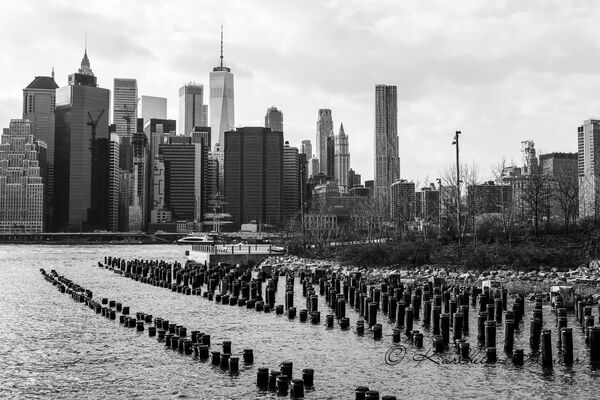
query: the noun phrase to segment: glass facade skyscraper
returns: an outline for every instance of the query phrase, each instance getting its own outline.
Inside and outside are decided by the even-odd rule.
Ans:
[[[56,230],[65,231],[108,229],[108,217],[110,162],[110,148],[108,126],[110,90],[97,87],[96,78],[91,71],[86,51],[79,72],[69,76],[69,85],[56,90],[55,128],[55,211],[54,226]]]

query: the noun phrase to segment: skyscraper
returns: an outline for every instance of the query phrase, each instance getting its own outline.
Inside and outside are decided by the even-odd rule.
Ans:
[[[600,210],[600,120],[586,120],[581,127],[578,127],[578,165],[579,187],[579,218],[592,217],[597,218]]]
[[[224,152],[225,158],[225,196],[227,204],[227,212],[232,216],[234,228],[238,228],[243,223],[247,223],[253,220],[257,223],[269,226],[280,226],[282,213],[283,159],[283,132],[274,132],[267,128],[253,127],[247,127],[226,132]]]
[[[298,149],[294,147],[290,147],[288,142],[285,142],[283,150],[283,191],[282,196],[283,198],[282,215],[284,222],[296,216],[300,207],[300,183],[301,179],[300,174],[300,163]]]
[[[69,85],[56,90],[55,128],[55,192],[54,223],[57,230],[79,230],[108,229],[108,211],[109,177],[110,173],[108,124],[110,93],[109,89],[97,88],[96,79],[92,72],[86,50],[78,72],[69,76]]]
[[[334,151],[334,155],[335,159],[334,164],[334,176],[340,186],[342,186],[345,193],[352,186],[352,182],[348,182],[348,173],[350,169],[350,154],[348,148],[348,138],[344,130],[342,123],[340,126],[339,134],[335,136]]]
[[[319,160],[320,171],[314,172],[313,170],[313,174],[320,172],[328,174],[327,146],[327,138],[333,135],[333,124],[331,110],[329,109],[318,109],[318,115],[316,136],[317,152],[316,156]]]
[[[55,136],[55,120],[54,116],[55,100],[55,92],[58,87],[54,80],[54,71],[50,77],[38,76],[23,90],[23,119],[29,120],[31,124],[31,132],[36,140],[41,140],[45,142],[47,146],[47,160],[45,169],[42,176],[45,187],[44,221],[45,229],[51,229],[53,224],[54,182],[54,158]]]
[[[179,88],[179,109],[178,134],[181,135],[189,136],[195,126],[206,126],[207,124],[203,117],[204,108],[203,107],[203,85],[191,82]]]
[[[109,193],[108,216],[109,224],[108,226],[109,230],[114,232],[119,230],[119,208],[120,186],[119,150],[119,136],[115,133],[110,133],[110,166],[109,189]]]
[[[223,32],[221,28],[221,45],[220,66],[214,67],[210,75],[210,123],[212,135],[212,144],[220,143],[223,147],[224,137],[224,132],[234,129],[234,77],[229,68],[223,65]]]
[[[282,112],[273,106],[273,107],[268,108],[265,117],[265,128],[269,128],[273,131],[283,132],[283,116]]]
[[[114,81],[113,104],[113,122],[116,127],[116,132],[119,137],[123,137],[127,134],[137,132],[136,125],[138,112],[137,108],[138,94],[137,83],[136,79],[115,78]]]
[[[160,119],[167,119],[167,98],[151,96],[142,95],[140,102],[140,111],[138,114],[143,118],[144,122],[144,126],[149,120],[153,118]]]
[[[335,179],[335,139],[333,135],[327,137],[327,145],[326,150],[327,158],[326,156],[327,167],[325,173],[330,179]]]
[[[400,166],[398,142],[397,121],[397,99],[396,86],[377,85],[375,92],[375,170],[374,193],[377,198],[385,204],[389,204],[389,190],[391,185],[400,179]]]
[[[168,144],[159,144],[159,153],[164,164],[164,208],[172,213],[172,219],[185,221],[190,225],[195,221],[199,222],[202,218],[203,209],[202,198],[202,192],[206,190],[207,184],[204,180],[207,163],[206,157],[208,148],[204,145],[203,140],[195,141],[193,137],[183,137],[177,136],[168,138]]]
[[[312,148],[312,144],[310,140],[302,140],[301,145],[301,153],[306,155],[307,160],[309,160],[313,157]]]
[[[44,218],[43,207],[44,187],[40,172],[39,155],[31,129],[30,120],[18,119],[12,119],[8,131],[4,131],[0,147],[0,232],[42,232]]]

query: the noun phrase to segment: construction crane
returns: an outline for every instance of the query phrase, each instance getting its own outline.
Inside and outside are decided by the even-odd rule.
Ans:
[[[124,114],[122,118],[126,121],[127,125],[127,135],[129,136],[131,133],[131,120],[135,117],[136,113],[137,105],[140,99],[138,98],[135,104],[130,109],[130,106],[126,104],[123,104],[123,109],[125,114]]]
[[[90,112],[88,112],[88,120],[87,125],[91,127],[91,129],[90,150],[92,150],[93,144],[96,138],[96,128],[99,121],[103,115],[106,109],[102,109],[98,115],[96,119],[93,118]]]

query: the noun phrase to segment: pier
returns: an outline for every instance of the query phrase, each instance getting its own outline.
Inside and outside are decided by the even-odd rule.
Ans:
[[[234,245],[192,245],[190,250],[186,251],[189,260],[197,263],[211,265],[216,265],[220,263],[226,263],[234,265],[239,264],[245,265],[256,264],[271,255],[285,254],[285,248],[268,244],[236,244]]]

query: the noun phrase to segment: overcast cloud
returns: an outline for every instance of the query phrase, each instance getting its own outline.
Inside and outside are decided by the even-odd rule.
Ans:
[[[194,81],[208,86],[208,73],[218,62],[220,24],[225,26],[225,61],[235,75],[236,126],[263,126],[266,109],[274,105],[284,112],[285,139],[297,147],[304,138],[314,141],[318,108],[331,108],[337,134],[341,122],[350,139],[351,167],[367,179],[372,179],[374,148],[374,85],[381,83],[398,86],[398,119],[402,178],[432,182],[454,159],[454,147],[450,145],[455,130],[461,130],[461,160],[478,165],[483,179],[489,177],[491,165],[503,158],[520,164],[520,140],[533,139],[539,153],[556,151],[571,152],[577,151],[577,126],[590,117],[600,117],[600,37],[597,26],[600,19],[600,3],[574,0],[436,1],[415,0],[241,1],[1,1],[0,5],[0,77],[0,126],[8,126],[9,119],[22,117],[22,89],[37,75],[48,75],[54,65],[58,86],[66,86],[68,74],[75,72],[80,63],[87,33],[89,59],[100,86],[113,90],[113,78],[137,78],[139,94],[168,97],[169,118],[177,119],[177,90],[185,82]]]

